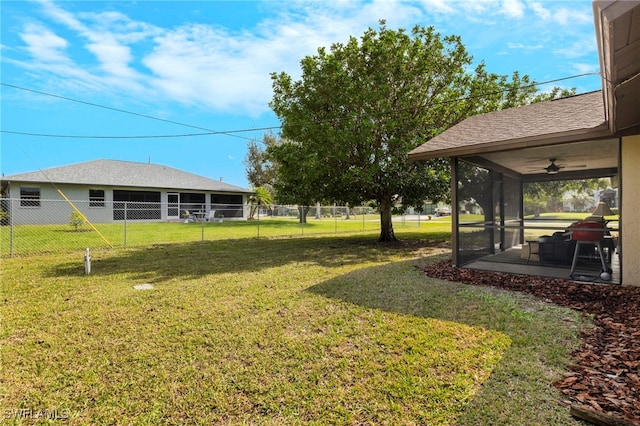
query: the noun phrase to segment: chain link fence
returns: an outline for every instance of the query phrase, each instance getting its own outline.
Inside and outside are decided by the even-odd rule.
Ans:
[[[111,249],[152,246],[166,244],[245,238],[271,238],[361,232],[375,233],[380,231],[380,219],[378,211],[370,207],[324,206],[305,207],[277,205],[264,206],[229,204],[206,205],[177,203],[133,202],[113,202],[100,199],[79,201],[27,199],[0,199],[0,257],[6,257],[83,251],[87,248],[96,249]],[[419,228],[421,222],[429,220],[433,214],[411,214],[394,217],[394,228]]]

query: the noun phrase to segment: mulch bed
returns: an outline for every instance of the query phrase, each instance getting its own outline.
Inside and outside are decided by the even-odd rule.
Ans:
[[[438,279],[499,288],[531,294],[552,303],[593,315],[595,329],[581,334],[581,345],[572,355],[575,363],[565,377],[553,384],[577,407],[582,407],[597,414],[601,413],[612,420],[611,424],[640,424],[640,287],[632,286],[603,285],[571,282],[566,280],[483,271],[453,267],[450,261],[443,261],[423,267],[424,274]]]

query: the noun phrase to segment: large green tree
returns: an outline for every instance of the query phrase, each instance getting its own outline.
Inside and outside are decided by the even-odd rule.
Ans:
[[[373,200],[379,206],[381,225],[380,241],[395,241],[391,215],[395,204],[400,198],[403,206],[421,206],[425,199],[438,201],[448,196],[450,175],[447,161],[435,160],[410,163],[407,158],[409,151],[471,115],[527,103],[537,91],[527,77],[514,73],[511,79],[487,72],[483,62],[470,72],[472,60],[458,36],[441,37],[432,27],[415,27],[409,34],[404,30],[389,30],[382,21],[378,30],[368,29],[360,39],[351,37],[346,44],[336,43],[329,50],[320,47],[316,55],[304,57],[301,62],[302,78],[296,81],[284,72],[272,74],[273,96],[270,106],[282,122],[282,136],[289,142],[267,148],[271,159],[278,164],[278,175],[275,186],[278,199],[285,195],[288,202],[309,205],[317,201],[357,204]]]

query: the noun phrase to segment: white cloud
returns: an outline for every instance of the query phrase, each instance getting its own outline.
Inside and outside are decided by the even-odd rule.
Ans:
[[[433,12],[449,14],[450,13],[455,13],[456,9],[451,2],[447,2],[446,0],[423,0],[422,4],[423,3],[426,9]]]
[[[449,12],[454,12],[462,19],[469,20],[475,22],[486,21],[490,22],[494,21],[498,18],[514,18],[518,19],[523,17],[525,12],[526,6],[521,0],[473,0],[469,1],[461,0],[444,0]],[[436,4],[441,2],[439,0],[435,0]]]
[[[596,73],[600,72],[600,68],[598,63],[572,63],[571,65],[573,72],[579,74]]]
[[[495,51],[516,50],[530,51],[544,48],[540,27],[553,35],[553,25],[572,19],[579,23],[584,20],[583,13],[553,7],[553,3],[537,1],[525,4],[522,0],[492,0],[458,1],[434,0],[406,1],[374,0],[363,2],[352,0],[336,0],[328,2],[269,2],[270,18],[257,22],[254,27],[236,30],[215,26],[199,18],[201,23],[184,21],[172,27],[136,20],[119,11],[74,13],[66,3],[42,2],[42,11],[33,12],[42,22],[23,26],[21,37],[34,60],[20,62],[24,68],[53,75],[66,83],[136,96],[144,100],[175,101],[198,108],[257,116],[267,111],[272,94],[270,73],[283,71],[299,79],[299,62],[304,56],[315,54],[318,47],[348,40],[349,35],[359,36],[369,27],[377,28],[379,19],[385,19],[389,28],[405,28],[409,30],[415,25],[435,25],[438,31],[464,26],[478,25],[478,35],[473,41],[479,45],[495,43],[499,46]],[[568,47],[556,49],[555,53],[567,57],[577,57],[576,53],[589,47],[574,41]],[[502,34],[508,28],[517,28],[517,33]],[[487,25],[495,22],[501,23],[488,29]]]
[[[20,38],[25,42],[28,51],[37,62],[66,62],[69,60],[65,51],[68,46],[68,42],[51,31],[42,25],[31,23],[26,25],[24,31],[20,34]]]
[[[597,49],[596,43],[594,38],[589,37],[575,40],[568,44],[558,48],[554,49],[554,54],[567,59],[572,59],[586,56],[596,51]]]
[[[135,79],[136,75],[135,71],[127,65],[132,59],[130,48],[120,44],[116,41],[108,37],[103,40],[86,44],[87,49],[92,52],[101,63],[104,71],[115,76]]]
[[[354,3],[348,2],[327,6],[323,3],[303,3],[304,8],[293,11],[283,9],[276,17],[261,23],[254,33],[235,33],[202,25],[185,25],[156,37],[153,52],[144,58],[143,62],[153,73],[152,84],[181,102],[206,105],[220,110],[231,111],[244,109],[245,114],[257,115],[267,110],[272,95],[270,73],[284,71],[297,78],[299,74],[299,62],[306,55],[315,54],[320,46],[328,47],[335,42],[346,42],[350,34],[361,34],[371,22],[391,15],[392,2],[379,1],[369,4],[365,7],[354,8]],[[394,20],[402,21],[418,14],[410,8],[403,8],[404,12],[396,13]]]
[[[540,44],[530,45],[519,43],[510,42],[506,44],[509,49],[516,49],[520,50],[527,51],[539,50],[544,48],[544,45]]]
[[[574,26],[578,24],[590,23],[592,22],[592,18],[591,14],[586,13],[574,10],[564,8],[560,8],[553,12],[553,20],[557,23],[563,26]]]
[[[260,48],[259,40],[254,40],[248,35],[238,38],[222,30],[218,30],[202,25],[188,25],[165,33],[155,39],[153,51],[141,60],[151,73],[151,84],[179,102],[203,106],[228,111],[245,107],[255,114],[260,107],[255,102],[264,100],[264,92],[270,88],[268,73],[264,72],[264,63],[259,63],[253,54],[254,49]],[[262,109],[266,109],[266,105],[261,101]]]
[[[63,9],[52,2],[47,1],[43,2],[45,14],[52,18],[55,22],[63,25],[85,41],[84,47],[95,56],[99,64],[99,68],[105,73],[103,77],[110,83],[127,90],[133,90],[140,91],[142,77],[131,65],[133,58],[130,47],[126,44],[139,41],[155,33],[154,27],[135,23],[121,13],[111,12],[98,14],[86,13],[75,15]]]
[[[528,5],[537,17],[544,21],[565,26],[569,26],[579,24],[592,23],[592,15],[589,13],[573,8],[574,9],[569,9],[562,7],[553,8],[554,3],[533,2]],[[553,6],[550,8],[545,6]]]
[[[525,6],[521,1],[517,0],[503,0],[501,7],[501,13],[509,17],[516,18],[520,18],[524,16],[524,12]]]

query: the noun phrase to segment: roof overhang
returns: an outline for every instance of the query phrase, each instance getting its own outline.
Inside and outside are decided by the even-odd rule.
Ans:
[[[640,125],[640,1],[626,1],[594,0],[592,4],[601,72],[606,111],[610,131],[614,133]]]
[[[585,163],[585,159],[567,158],[585,154],[594,156],[594,161],[603,154],[598,141],[612,138],[605,116],[602,91],[597,91],[576,96],[523,106],[470,117],[427,142],[411,151],[408,156],[410,161],[415,161],[447,157],[483,156],[487,158],[494,153],[507,153],[500,158],[502,165],[521,174],[529,174],[536,171],[522,166],[521,162],[541,157],[540,170],[550,164],[543,159],[557,158],[562,163]],[[581,142],[580,149],[567,148],[563,145]],[[597,168],[590,161],[587,166]],[[617,157],[613,164],[617,166]]]
[[[548,134],[544,134],[506,140],[497,140],[481,144],[473,144],[465,146],[448,148],[436,149],[420,154],[416,154],[410,159],[414,161],[433,158],[440,158],[473,155],[479,155],[489,153],[532,148],[540,148],[580,141],[599,139],[612,136],[605,122],[598,127],[582,129],[567,132]]]
[[[557,180],[616,175],[619,162],[619,136],[611,134],[605,115],[602,92],[598,91],[571,97],[471,117],[451,128],[409,153],[410,160],[414,161],[446,157],[460,157],[479,165],[486,164],[507,174],[527,180],[546,180],[550,178]],[[547,174],[552,160],[559,168],[560,174]]]

